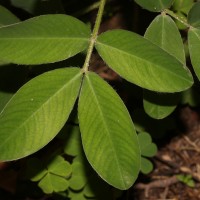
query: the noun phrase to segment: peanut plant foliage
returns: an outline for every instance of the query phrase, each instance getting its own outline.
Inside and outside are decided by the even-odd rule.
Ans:
[[[65,129],[72,110],[77,110],[77,122],[81,131],[72,128],[70,139],[65,136],[63,140],[69,141],[69,146],[64,148],[65,153],[71,153],[75,157],[80,153],[87,159],[90,165],[102,179],[112,186],[122,190],[130,188],[137,178],[140,171],[149,172],[148,164],[152,168],[150,161],[141,156],[155,156],[156,148],[147,133],[138,136],[130,115],[125,105],[117,93],[108,83],[95,73],[89,70],[90,53],[95,49],[107,65],[127,81],[143,88],[143,101],[145,112],[152,117],[158,119],[164,118],[173,112],[180,100],[178,94],[190,89],[193,84],[193,77],[186,64],[186,58],[183,44],[178,25],[174,20],[170,8],[174,6],[172,0],[157,0],[151,1],[135,0],[138,4],[149,11],[158,12],[157,16],[148,27],[144,37],[133,32],[125,30],[117,30],[107,31],[98,35],[97,34],[105,4],[105,0],[101,0],[94,31],[90,30],[89,26],[76,18],[65,14],[50,14],[33,17],[27,20],[21,21],[8,10],[0,5],[0,68],[13,64],[17,68],[21,67],[34,68],[41,64],[48,64],[53,63],[54,69],[36,76],[28,81],[13,95],[0,91],[0,161],[9,161],[19,159],[30,155],[38,151],[46,145]],[[78,165],[81,170],[84,163],[76,157],[72,166],[59,155],[50,166],[48,162],[41,164],[38,159],[30,162],[38,166],[46,165],[47,169],[31,180],[40,181],[39,185],[45,193],[64,191],[69,187],[83,189],[84,195],[93,196],[87,185],[85,173],[80,174],[75,170]],[[188,18],[184,18],[184,26],[188,26],[188,42],[190,58],[196,74],[200,78],[199,62],[200,40],[200,17],[199,13],[200,4],[191,2]],[[80,53],[85,56],[85,63],[81,66],[75,66],[71,65],[63,67],[59,66],[61,62]],[[180,8],[174,2],[175,9]],[[147,151],[154,152],[149,155]],[[148,151],[144,150],[148,145]]]

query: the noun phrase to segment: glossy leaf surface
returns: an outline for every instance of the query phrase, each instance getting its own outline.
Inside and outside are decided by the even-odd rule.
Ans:
[[[71,57],[87,48],[88,42],[90,36],[90,32],[88,27],[83,23],[77,19],[66,15],[58,14],[56,15],[46,15],[35,17],[20,23],[5,27],[0,28],[0,60],[18,64],[37,64],[50,63],[67,59],[67,58]]]
[[[127,31],[123,30],[115,30],[111,31],[108,31],[100,35],[97,40],[96,47],[100,55],[107,64],[115,71],[124,78],[129,81],[137,85],[150,90],[161,92],[176,92],[185,90],[190,87],[193,83],[192,77],[190,73],[181,62],[180,63],[177,59],[148,40],[132,32]]]
[[[200,29],[192,28],[191,28],[188,33],[188,43],[190,56],[192,64],[192,65],[196,74],[199,80],[200,78],[200,58],[199,54],[200,50]]]
[[[12,160],[24,157],[37,151],[53,139],[63,126],[68,118],[76,100],[79,90],[82,75],[79,68],[69,68],[65,69],[59,69],[45,73],[33,79],[26,84],[14,95],[0,115],[0,160]]]
[[[122,189],[128,189],[134,182],[138,175],[140,164],[140,152],[136,133],[132,121],[126,108],[122,101],[113,89],[97,75],[93,73],[87,73],[84,78],[79,100],[78,111],[83,147],[84,151],[89,162],[102,179],[117,188]]]
[[[174,0],[136,0],[134,1],[142,7],[150,11],[157,12],[158,12],[165,9],[170,7],[172,5],[173,1]]]
[[[188,20],[189,24],[196,28],[200,28],[200,2],[196,2],[191,9],[188,14]]]

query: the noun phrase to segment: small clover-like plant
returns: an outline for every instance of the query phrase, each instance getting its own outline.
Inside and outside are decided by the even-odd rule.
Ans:
[[[0,11],[2,17],[0,23],[0,69],[6,68],[10,64],[21,65],[28,70],[38,65],[54,63],[54,69],[33,78],[24,84],[13,96],[3,91],[0,92],[0,109],[0,161],[7,161],[20,159],[36,152],[52,141],[65,125],[73,109],[78,111],[78,123],[80,130],[79,136],[75,132],[73,137],[68,141],[72,146],[65,146],[64,152],[74,154],[71,156],[77,156],[78,146],[82,145],[84,153],[91,167],[96,171],[99,176],[109,184],[119,189],[124,190],[130,188],[137,178],[142,163],[142,172],[150,171],[144,167],[150,164],[142,157],[141,163],[141,154],[148,157],[155,154],[155,147],[152,155],[148,155],[143,142],[147,140],[148,148],[153,149],[151,142],[144,133],[139,135],[139,141],[130,115],[125,105],[117,93],[108,83],[95,73],[90,70],[91,52],[95,49],[108,66],[126,80],[142,88],[144,92],[144,108],[147,114],[156,119],[164,118],[173,112],[180,100],[180,94],[193,86],[193,77],[187,66],[182,38],[176,24],[171,16],[188,28],[188,38],[189,52],[195,73],[199,78],[199,70],[200,32],[199,25],[200,17],[198,12],[199,2],[195,3],[185,18],[181,18],[169,9],[173,4],[173,0],[154,0],[148,1],[140,0],[136,1],[139,5],[150,11],[161,13],[151,23],[143,37],[133,32],[125,30],[115,30],[107,31],[98,35],[106,0],[100,0],[99,9],[93,31],[85,24],[76,18],[65,14],[54,14],[42,15],[20,22],[18,18],[1,6]],[[84,184],[76,185],[76,175],[70,172],[71,163],[58,156],[53,164],[45,166],[46,170],[39,172],[33,180],[38,180],[41,188],[47,193],[56,192],[65,190],[71,185],[74,190]],[[71,64],[61,68],[60,63],[80,53],[86,57],[83,65],[75,67]],[[62,167],[69,169],[68,174]],[[39,161],[36,161],[36,165],[40,167]],[[81,137],[81,142],[75,139]]]
[[[193,178],[192,179],[192,175],[187,174],[189,175],[180,174],[176,176],[178,180],[190,187],[195,187],[195,182]]]
[[[60,156],[55,156],[57,157],[50,158],[52,159],[46,162],[40,160],[36,158],[29,159],[27,163],[27,177],[28,177],[33,181],[37,181],[39,186],[44,192],[45,193],[50,194],[54,192],[59,192],[67,190],[69,186],[69,182],[68,180],[71,175],[72,171],[72,168],[70,163],[65,160],[64,159],[64,158]]]
[[[156,144],[152,142],[152,139],[149,133],[145,132],[141,132],[138,134],[138,138],[141,151],[141,169],[140,169],[142,173],[147,174],[149,173],[153,170],[153,166],[152,162],[148,159],[146,158],[155,156],[157,152],[157,148]]]
[[[28,159],[26,170],[26,177],[32,181],[37,182],[39,187],[47,194],[58,193],[62,192],[69,198],[73,200],[77,198],[86,199],[90,198],[95,199],[109,199],[114,196],[118,197],[121,193],[119,193],[116,189],[112,188],[101,179],[92,169],[89,165],[84,155],[81,143],[80,132],[79,127],[76,125],[67,124],[60,133],[57,138],[60,144],[58,153],[52,157],[43,159],[42,160],[35,157]],[[70,158],[70,163],[60,156],[59,153],[61,153],[65,157]]]

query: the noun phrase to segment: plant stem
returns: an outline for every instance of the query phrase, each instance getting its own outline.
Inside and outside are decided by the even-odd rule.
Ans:
[[[187,22],[184,18],[177,15],[175,15],[177,14],[172,11],[168,9],[166,9],[165,8],[164,13],[166,13],[177,20],[184,25],[189,28],[191,27],[191,25],[187,23]]]
[[[78,17],[86,14],[92,11],[93,10],[98,8],[100,4],[100,0],[99,2],[95,2],[94,4],[90,5],[87,7],[73,14],[73,16]]]
[[[90,37],[90,41],[86,57],[85,62],[83,66],[83,71],[86,72],[88,71],[89,64],[91,57],[94,47],[98,33],[102,18],[105,4],[106,2],[106,0],[101,0],[100,2],[99,9],[97,15],[97,16],[94,27],[91,38]]]

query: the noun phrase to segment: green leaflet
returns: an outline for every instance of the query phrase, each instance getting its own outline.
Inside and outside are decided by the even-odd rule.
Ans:
[[[186,63],[184,48],[181,36],[179,31],[174,21],[168,16],[164,14],[160,14],[162,15],[159,15],[155,18],[147,29],[145,33],[145,38],[149,39],[151,42],[157,45],[166,51],[177,59],[184,64]]]
[[[38,186],[42,189],[44,193],[49,194],[53,193],[54,192],[58,192],[65,191],[68,187],[69,183],[67,182],[69,181],[62,177],[60,177],[51,173],[47,173],[43,179],[39,182]]]
[[[192,107],[198,107],[200,104],[200,94],[198,88],[199,87],[194,87],[196,86],[192,87],[189,89],[181,93],[181,104],[185,105],[187,104]]]
[[[90,164],[105,181],[117,188],[122,189],[128,189],[135,181],[138,175],[140,164],[140,152],[136,133],[132,121],[126,108],[122,101],[112,88],[96,74],[88,72],[84,78],[79,100],[78,107],[78,114],[83,146],[86,156]]]
[[[45,73],[33,79],[26,84],[15,94],[1,113],[0,116],[0,160],[13,160],[21,158],[33,153],[40,149],[53,139],[63,126],[67,119],[72,109],[77,97],[79,91],[82,75],[80,69],[76,68],[69,68],[65,69],[59,69]]]
[[[79,158],[78,157],[83,160],[82,161],[75,159],[73,160],[72,167],[72,175],[69,180],[69,187],[75,191],[79,191],[84,188],[88,180],[92,173],[91,172],[91,168],[88,164],[85,159],[85,157],[81,157],[83,156],[79,153],[79,155],[75,158]]]
[[[31,179],[31,181],[35,181],[36,182],[42,179],[48,172],[47,167],[46,169],[45,163],[44,163],[40,160],[37,158],[34,157],[29,159],[28,160],[26,164],[26,178]]]
[[[2,27],[6,25],[17,23],[20,21],[17,17],[4,7],[0,5],[0,27]],[[0,59],[0,66],[9,63],[5,61],[4,61]]]
[[[58,155],[46,159],[41,160],[37,158],[31,158],[28,160],[26,174],[27,172],[27,178],[31,178],[31,181],[39,181],[38,186],[46,193],[51,193],[56,192],[63,191],[67,189],[69,185],[69,181],[66,179],[70,177],[72,170],[71,164],[62,157]]]
[[[151,172],[153,169],[153,165],[151,161],[144,157],[142,157],[141,160],[141,171],[143,174],[147,174]]]
[[[143,104],[145,112],[151,117],[157,119],[162,119],[166,117],[172,113],[175,109],[180,100],[180,93],[167,94],[161,93],[155,93],[148,91],[144,90],[143,97]]]
[[[199,54],[200,50],[200,29],[192,28],[190,28],[188,34],[188,43],[190,56],[193,67],[196,74],[198,78],[199,80],[200,78],[200,58]]]
[[[177,11],[175,12],[178,13],[176,12],[182,13],[186,15],[187,15],[192,6],[193,6],[194,2],[193,0],[174,0],[173,7],[172,5],[173,10]]]
[[[0,60],[18,64],[36,64],[51,63],[63,60],[73,56],[78,53],[86,49],[88,44],[90,35],[90,31],[88,27],[83,23],[77,19],[66,15],[58,14],[56,15],[46,15],[35,17],[20,23],[5,27],[0,28]]]
[[[200,9],[200,2],[196,2],[191,9],[188,14],[188,23],[194,27],[196,28],[200,28],[200,11],[199,13]]]
[[[141,151],[141,155],[147,157],[151,157],[155,156],[155,155],[157,152],[157,146],[152,142],[152,138],[151,138],[150,134],[149,134],[146,132],[142,132],[138,134],[138,138],[140,146]]]
[[[0,27],[1,27],[5,25],[16,23],[20,21],[17,17],[4,7],[0,5]]]
[[[62,131],[64,135],[65,134],[67,137],[63,140],[65,140],[64,148],[64,152],[69,155],[74,156],[75,156],[79,155],[82,151],[82,147],[81,140],[80,131],[78,126],[68,125],[64,127]]]
[[[53,157],[53,159],[50,159],[49,162],[47,166],[48,172],[61,177],[65,177],[66,178],[70,176],[72,172],[72,169],[71,164],[62,157],[60,156],[55,156],[57,157]]]
[[[70,198],[70,200],[88,200],[85,196],[83,190],[80,190],[79,192],[72,190],[68,190],[68,196],[66,196]]]
[[[188,69],[180,62],[174,57],[169,54],[168,53],[146,39],[132,32],[127,31],[123,30],[112,30],[114,31],[109,31],[102,34],[97,38],[96,48],[100,55],[108,65],[120,75],[127,80],[140,86],[147,89],[159,92],[176,92],[185,90],[190,87],[193,83],[193,79]]]
[[[11,4],[15,7],[21,8],[22,9],[28,12],[33,14],[34,12],[34,11],[40,2],[40,0],[25,0],[27,1],[21,0],[10,0]]]
[[[159,12],[165,9],[170,7],[172,5],[173,1],[174,0],[136,0],[134,1],[142,7],[150,11],[157,12]]]
[[[174,21],[169,16],[162,14],[163,15],[158,15],[152,22],[148,28],[145,34],[145,38],[149,39],[152,42],[160,47],[180,61],[183,65],[186,63],[183,43],[182,40],[180,33]],[[157,119],[161,119],[167,116],[173,112],[180,99],[178,94],[159,94],[144,90],[144,101],[143,101],[145,112],[150,116]]]
[[[157,147],[152,141],[151,135],[146,132],[140,132],[138,135],[138,139],[141,151],[141,169],[140,169],[142,173],[146,174],[150,173],[153,169],[153,165],[150,160],[149,160],[145,157],[152,157],[156,155],[157,151]]]

